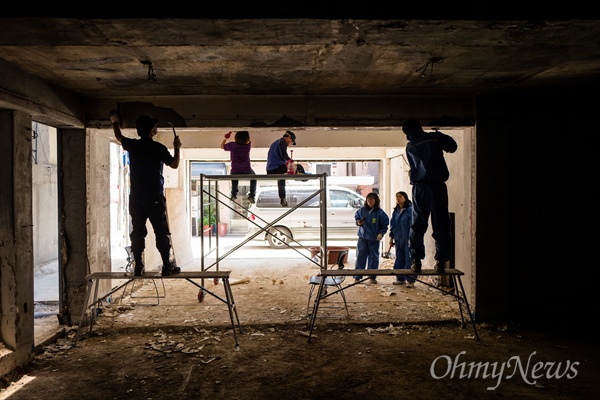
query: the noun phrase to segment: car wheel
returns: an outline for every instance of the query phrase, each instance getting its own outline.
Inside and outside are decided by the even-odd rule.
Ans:
[[[267,240],[270,247],[275,249],[288,248],[287,243],[289,243],[291,239],[291,234],[290,230],[284,227],[275,227],[270,229],[270,234],[267,235]]]

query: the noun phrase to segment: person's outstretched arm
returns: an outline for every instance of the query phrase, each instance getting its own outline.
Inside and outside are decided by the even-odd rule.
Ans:
[[[109,114],[109,118],[110,118],[112,124],[115,137],[121,144],[123,137],[120,127],[119,115],[118,114],[115,110],[111,110]]]
[[[457,142],[450,136],[446,134],[439,132],[441,134],[438,140],[441,143],[443,151],[450,153],[454,153],[457,149]]]
[[[224,146],[227,140],[228,139],[229,139],[232,133],[230,130],[228,133],[224,135],[224,138],[222,142],[220,147],[222,148],[220,149],[224,149]]]
[[[181,143],[179,136],[175,136],[173,143],[174,151],[174,161],[168,166],[174,169],[177,169],[179,165],[180,161],[180,149],[182,144]]]

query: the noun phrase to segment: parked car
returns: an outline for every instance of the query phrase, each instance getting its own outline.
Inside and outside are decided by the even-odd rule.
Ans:
[[[281,207],[277,186],[265,186],[257,189],[255,204],[251,205],[249,216],[249,229],[247,237],[256,235],[253,240],[266,240],[271,248],[279,249],[288,247],[285,243],[290,243],[292,239],[299,242],[303,240],[319,240],[321,236],[321,195],[319,186],[311,186],[305,185],[293,186],[287,185],[286,191],[288,207]],[[357,238],[357,228],[354,218],[356,210],[364,204],[365,198],[359,194],[347,188],[339,186],[327,186],[325,199],[327,203],[323,215],[326,220],[327,234],[327,239],[344,240],[353,240]],[[267,226],[281,217],[280,219],[269,227]]]

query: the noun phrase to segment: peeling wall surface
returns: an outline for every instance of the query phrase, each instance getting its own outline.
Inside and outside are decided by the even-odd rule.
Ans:
[[[191,235],[188,222],[190,220],[188,212],[189,208],[186,203],[187,198],[183,189],[165,189],[167,200],[167,210],[171,235],[172,248],[178,265],[185,265],[193,261],[193,256],[191,246]]]
[[[89,268],[88,273],[95,272],[111,272],[110,231],[110,161],[109,142],[104,138],[96,136],[86,131],[87,142],[86,153],[87,189],[86,193],[87,207],[86,211],[87,227],[87,249]],[[112,282],[105,281],[101,290],[106,291],[110,289]]]
[[[4,211],[0,214],[0,293],[2,315],[0,329],[2,341],[10,351],[0,358],[0,374],[4,374],[31,359],[34,339],[33,267],[33,251],[31,190],[32,186],[31,147],[31,120],[25,113],[0,110],[0,134],[3,149],[10,149],[10,156],[0,158],[1,196],[0,208]]]
[[[61,229],[62,252],[60,281],[63,286],[61,302],[64,321],[70,324],[78,322],[86,289],[86,283],[85,276],[90,273],[90,255],[88,251],[89,237],[88,222],[88,159],[88,153],[87,136],[84,131],[73,129],[64,129],[59,132],[59,186],[62,224]],[[107,216],[97,215],[101,218]]]

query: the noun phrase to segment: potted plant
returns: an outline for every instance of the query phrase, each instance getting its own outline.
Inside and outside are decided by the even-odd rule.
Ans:
[[[214,205],[208,206],[210,205],[205,205],[204,207],[203,218],[203,229],[205,233],[209,232],[211,231],[211,227],[216,223],[216,211]]]

